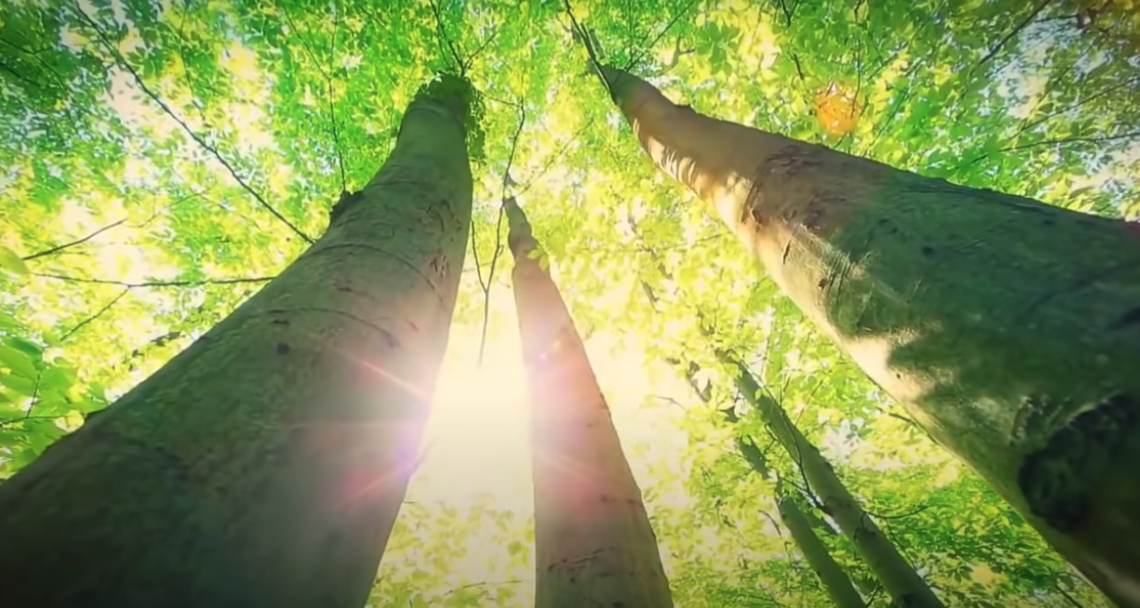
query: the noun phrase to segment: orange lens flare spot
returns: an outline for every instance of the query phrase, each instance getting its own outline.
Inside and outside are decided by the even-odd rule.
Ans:
[[[817,119],[826,133],[833,136],[843,136],[851,130],[859,119],[862,109],[852,90],[833,82],[826,88],[817,93],[815,99]]]

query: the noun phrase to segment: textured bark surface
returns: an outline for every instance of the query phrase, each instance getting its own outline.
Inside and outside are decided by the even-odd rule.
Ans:
[[[614,97],[657,166],[687,185],[712,206],[758,258],[778,286],[876,382],[906,406],[913,418],[937,441],[976,471],[1097,587],[1122,607],[1140,607],[1140,508],[1140,362],[1140,235],[1126,222],[1069,211],[1026,198],[953,185],[817,146],[710,117],[673,104],[649,83],[619,70],[605,69]]]
[[[780,519],[788,528],[796,545],[800,550],[805,560],[819,578],[823,586],[836,608],[865,608],[865,603],[846,572],[834,558],[814,530],[811,522],[795,500],[784,490],[782,481],[777,478],[777,506]],[[765,455],[754,443],[738,437],[736,441],[737,449],[755,472],[763,478],[769,478],[769,471]],[[732,423],[738,422],[734,411],[728,410],[725,417]],[[695,376],[690,372],[688,381],[695,386]],[[699,369],[695,363],[690,363],[690,370]],[[796,458],[797,454],[793,453],[791,457]]]
[[[470,221],[473,188],[462,128],[466,103],[456,97],[422,94],[409,105],[394,152],[361,194],[340,208],[325,235],[267,286],[166,365],[0,487],[0,605],[11,608],[358,608],[365,603],[412,470],[450,325]],[[446,81],[453,91],[466,91],[464,81]]]
[[[819,578],[836,608],[865,608],[866,605],[847,574],[831,555],[823,543],[812,529],[808,520],[796,502],[790,496],[781,496],[778,502],[778,509],[781,520],[788,528],[794,541],[802,553],[806,561]]]
[[[877,577],[898,608],[944,608],[943,604],[861,506],[857,499],[850,494],[829,463],[814,445],[807,440],[775,400],[763,393],[746,366],[727,357],[724,362],[737,368],[736,387],[758,411],[767,428],[800,468],[810,488],[822,503],[821,509],[833,519],[844,534],[850,539],[868,567]]]
[[[510,225],[509,244],[515,259],[513,282],[526,368],[531,416],[536,532],[536,608],[673,608],[671,594],[639,488],[628,465],[610,415],[574,324],[553,280],[534,254],[538,246],[520,209],[509,199],[505,204]]]

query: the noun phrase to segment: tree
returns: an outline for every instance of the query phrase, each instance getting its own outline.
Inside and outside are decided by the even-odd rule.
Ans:
[[[746,366],[722,353],[726,364],[735,367],[738,374],[736,380],[737,388],[746,401],[758,411],[765,425],[801,470],[811,490],[820,498],[822,510],[834,519],[842,531],[854,544],[862,557],[881,582],[897,606],[941,608],[943,604],[879,528],[873,518],[865,512],[859,502],[846,488],[829,463],[798,429],[777,401],[763,391]]]
[[[836,608],[864,608],[866,604],[842,566],[837,562],[812,528],[811,522],[792,495],[786,488],[778,473],[770,470],[764,452],[749,438],[735,437],[736,449],[756,474],[766,479],[776,475],[778,513],[781,521],[788,529],[796,545],[813,571],[819,578]],[[710,391],[701,389],[695,376],[701,367],[691,360],[685,368],[686,378],[698,396],[706,404],[711,401]],[[722,411],[728,423],[735,424],[740,420],[732,407]],[[790,453],[795,458],[796,452]]]
[[[590,93],[564,2],[505,3],[402,0],[122,2],[0,2],[0,160],[0,484],[190,345],[302,254],[310,236],[323,234],[337,192],[361,190],[387,155],[415,89],[434,72],[463,70],[484,97],[485,157],[471,156],[474,184],[471,238],[423,451],[367,602],[376,608],[533,607],[533,489],[516,315],[509,276],[505,221],[498,223],[504,165],[512,166],[506,192],[537,203],[525,209],[583,339],[651,518],[673,597],[687,608],[745,605],[828,606],[827,594],[779,523],[776,489],[734,453],[733,439],[715,409],[702,407],[664,358],[696,359],[719,407],[735,398],[732,374],[716,361],[710,342],[735,352],[773,393],[911,564],[952,606],[1074,608],[1108,606],[984,481],[935,444],[768,280],[758,281],[753,256],[737,252],[730,232],[653,167],[607,96]],[[1078,31],[1066,3],[950,2],[943,0],[700,2],[569,0],[611,62],[649,79],[672,99],[714,116],[843,150],[899,168],[1100,214],[1140,218],[1140,176],[1132,162],[1140,65],[1094,32],[1105,20]],[[886,599],[846,536],[817,527],[818,536],[875,608]],[[857,120],[841,138],[822,127],[814,102],[834,82],[838,99],[858,99]],[[662,277],[624,226],[629,213],[641,221],[645,246],[658,252],[672,278]],[[792,488],[794,465],[778,447],[764,453]],[[747,435],[768,444],[757,420],[741,415]],[[713,336],[701,335],[697,309],[713,319]],[[657,291],[655,312],[638,287],[643,280]],[[475,365],[485,327],[487,358]]]
[[[525,216],[512,197],[503,201],[509,224],[508,244],[516,262],[512,274],[520,333],[522,337],[531,415],[536,527],[536,607],[541,608],[565,608],[594,605],[669,608],[674,605],[641,493],[627,462],[605,400],[599,388],[577,330],[548,271],[547,262]]]
[[[266,287],[154,374],[0,486],[0,596],[5,606],[50,608],[172,606],[357,608],[365,602],[412,472],[451,321],[471,221],[472,179],[464,141],[475,92],[463,77],[444,75],[424,86],[408,106],[391,156],[362,191],[344,195],[332,210],[326,233]]]
[[[1135,301],[1140,297],[1140,239],[1130,223],[1069,211],[1022,197],[957,186],[815,145],[706,116],[670,101],[648,82],[619,69],[599,67],[613,97],[655,165],[703,198],[756,256],[781,289],[877,383],[905,404],[934,440],[967,462],[1098,588],[1123,607],[1140,604],[1140,549],[1129,541],[1140,509],[1140,486],[1129,463],[1140,448],[1140,426],[1134,422],[1140,385]],[[1080,244],[1078,252],[1067,250],[1063,243]]]

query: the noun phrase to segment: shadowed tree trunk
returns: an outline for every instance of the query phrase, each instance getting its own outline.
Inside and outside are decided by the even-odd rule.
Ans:
[[[598,386],[582,342],[558,290],[550,276],[525,216],[512,198],[504,202],[510,228],[508,243],[515,260],[513,282],[530,400],[536,528],[536,608],[579,608],[595,606],[638,608],[673,608],[671,595],[641,493],[626,460],[604,396]]]
[[[802,472],[810,489],[820,500],[822,510],[834,520],[844,534],[849,538],[868,567],[878,578],[898,608],[944,608],[943,604],[888,538],[884,535],[870,515],[863,510],[858,500],[851,494],[819,451],[797,428],[779,403],[769,396],[764,394],[746,366],[722,354],[722,362],[737,369],[736,384],[743,397],[756,409],[766,426]]]
[[[411,473],[449,332],[471,216],[472,180],[464,138],[472,91],[466,80],[448,76],[424,86],[407,109],[392,156],[361,192],[342,197],[332,212],[327,232],[273,281],[153,375],[0,486],[0,605],[9,608],[355,608],[365,604]]]
[[[817,575],[836,608],[865,608],[865,603],[846,572],[832,556],[827,548],[814,531],[811,522],[795,500],[785,489],[781,480],[777,479],[777,506],[781,522],[788,528],[793,540],[808,564]],[[771,478],[765,455],[753,442],[737,436],[735,443],[739,452],[756,474],[765,479]],[[695,362],[690,361],[684,372],[689,383],[700,398],[707,404],[711,401],[710,391],[700,389],[696,377],[699,367]],[[729,423],[736,423],[738,418],[730,407],[722,412]],[[678,367],[681,361],[670,360]]]
[[[1070,211],[1018,196],[961,187],[818,146],[703,115],[672,103],[650,84],[621,70],[601,68],[614,98],[657,167],[693,189],[734,230],[784,292],[876,382],[906,406],[913,418],[938,442],[974,469],[1097,587],[1123,608],[1140,605],[1140,521],[1140,409],[1140,236],[1130,223]]]

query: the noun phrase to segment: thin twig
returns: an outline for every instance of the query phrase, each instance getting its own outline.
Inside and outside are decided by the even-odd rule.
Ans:
[[[454,43],[447,37],[443,23],[442,17],[436,0],[429,0],[432,9],[436,20],[438,33],[440,38],[441,44],[445,44],[456,63],[456,67],[459,71],[460,76],[466,76],[466,65],[457,49],[457,43]]]
[[[1046,6],[1047,6],[1054,0],[1042,0],[1026,17],[1005,36],[980,60],[969,70],[966,79],[968,80],[976,68],[980,67],[991,59],[1003,48],[1006,43],[1026,28]]]
[[[1140,131],[1134,131],[1132,132],[1102,137],[1075,137],[1045,140],[1013,146],[1009,146],[998,149],[997,152],[1006,152],[1026,149],[1039,146],[1064,144],[1068,143],[1081,142],[1094,143],[1099,144],[1122,139],[1136,138],[1140,136]],[[970,166],[990,156],[990,153],[986,152],[971,160],[966,166]]]
[[[642,52],[635,58],[631,58],[629,65],[624,69],[627,71],[634,68],[660,41],[679,20],[681,16],[687,13],[698,4],[698,0],[691,0],[684,8],[675,14],[660,33],[646,46],[642,40]]]
[[[527,118],[525,108],[522,103],[510,104],[515,105],[519,112],[519,123],[512,140],[510,151],[501,184],[500,206],[496,223],[495,244],[486,282],[484,283],[481,272],[477,273],[481,287],[484,293],[483,319],[477,365],[481,368],[485,349],[489,321],[490,291],[498,260],[503,249],[501,241],[502,233],[502,223],[507,196],[507,190],[510,180],[510,172],[517,149],[518,143]],[[473,249],[477,251],[474,235],[474,228],[472,233],[473,243]],[[477,269],[479,263],[476,256]]]
[[[608,94],[613,98],[613,92],[609,82],[606,79],[601,69],[602,64],[590,41],[588,31],[581,26],[574,15],[572,8],[568,0],[563,0],[566,11],[571,23],[571,31],[576,34],[586,49],[590,61],[590,65],[593,69],[596,76],[600,79]]]
[[[338,123],[333,102],[334,82],[330,75],[332,68],[332,62],[335,57],[335,49],[336,33],[339,19],[336,15],[334,6],[334,27],[332,43],[332,49],[329,60],[329,71],[324,69],[307,41],[300,40],[303,49],[326,81],[326,97],[330,115],[331,129],[340,172],[342,181],[342,193],[348,193],[346,173],[340,146]],[[300,35],[300,31],[296,26],[287,12],[283,12],[285,19],[291,30]]]
[[[170,281],[150,281],[134,283],[114,280],[93,279],[46,273],[31,273],[42,278],[81,283],[115,285],[126,287],[130,289],[141,288],[154,288],[177,287],[255,283],[260,283],[270,281],[277,277],[230,278],[216,279],[208,279],[193,281],[182,280]]]
[[[63,250],[86,242],[106,231],[125,223],[128,218],[123,218],[96,230],[88,235],[70,242],[59,245],[46,250],[29,255],[22,258],[25,261],[27,261],[57,253]]]
[[[70,330],[65,333],[60,337],[59,342],[63,342],[83,328],[110,310],[114,305],[131,291],[133,287],[127,287],[105,305],[97,312],[82,321]]]
[[[229,173],[243,189],[255,198],[259,205],[267,210],[309,244],[313,244],[314,240],[308,236],[273,207],[239,175],[233,167],[218,151],[215,147],[211,146],[182,120],[160,97],[147,86],[139,73],[122,56],[103,31],[87,13],[76,2],[75,9],[79,14],[94,30],[118,64],[129,72],[140,89],[149,97],[197,143],[211,154]]]

